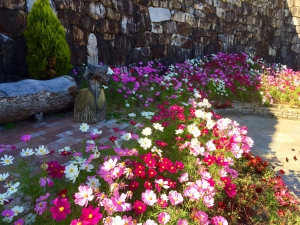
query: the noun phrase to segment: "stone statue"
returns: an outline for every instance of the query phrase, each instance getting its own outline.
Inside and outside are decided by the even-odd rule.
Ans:
[[[108,81],[108,77],[107,73],[108,67],[107,65],[102,66],[98,65],[88,65],[83,76],[89,83],[89,88],[81,89],[75,100],[74,115],[74,119],[79,122],[92,123],[97,122],[104,119],[106,115],[106,110],[107,106],[104,92],[103,85],[107,85]]]

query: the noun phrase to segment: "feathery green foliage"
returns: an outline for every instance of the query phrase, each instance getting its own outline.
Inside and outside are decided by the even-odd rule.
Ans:
[[[28,66],[29,76],[34,79],[48,79],[66,74],[71,69],[70,56],[70,50],[65,38],[65,31],[59,20],[51,8],[49,0],[37,0],[34,4],[28,16],[26,29],[24,33],[28,48],[28,53],[26,59]],[[52,59],[56,60],[53,66],[49,64]]]

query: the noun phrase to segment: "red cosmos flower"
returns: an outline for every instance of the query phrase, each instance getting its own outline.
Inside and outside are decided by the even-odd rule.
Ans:
[[[144,184],[144,188],[148,189],[152,189],[152,183],[150,181],[146,181]]]
[[[207,163],[208,165],[209,166],[213,164],[216,160],[215,156],[207,155],[209,156],[205,157],[203,161]]]
[[[162,125],[164,127],[168,127],[169,125],[169,123],[167,122],[162,122],[161,126]]]
[[[182,113],[178,113],[177,116],[177,118],[181,121],[185,121],[185,115]]]
[[[225,162],[223,157],[219,156],[216,158],[216,162],[219,166],[223,166],[223,167],[228,165],[229,163],[230,162]]]
[[[156,140],[155,143],[157,146],[162,147],[166,147],[168,144],[165,142],[161,140]]]
[[[139,177],[144,178],[146,174],[144,169],[138,169],[138,168],[134,170],[134,174]]]
[[[218,204],[218,208],[221,209],[225,209],[226,208],[226,204],[223,202],[219,202]]]
[[[209,132],[210,131],[206,128],[204,128],[203,130],[202,128],[201,134],[203,135],[207,135]]]
[[[156,176],[157,174],[156,170],[152,168],[151,167],[148,171],[148,176],[151,178]]]
[[[187,134],[184,136],[188,139],[192,139],[194,137],[190,134]]]
[[[139,183],[136,181],[132,181],[128,186],[129,190],[133,191],[137,189],[139,187]]]
[[[168,204],[167,201],[161,200],[163,199],[158,199],[157,203],[160,207],[165,208],[169,205]]]
[[[143,164],[139,162],[135,162],[134,167],[135,165],[135,169],[139,169],[144,170],[145,168]]]
[[[284,210],[278,210],[277,214],[281,217],[284,217],[285,215],[285,214]]]
[[[231,180],[229,177],[221,177],[220,180],[224,182],[225,185],[230,184]]]
[[[111,142],[115,142],[117,139],[118,138],[114,136],[110,136],[112,137],[109,137],[109,139]]]
[[[65,166],[61,166],[57,161],[50,161],[50,162],[46,164],[48,165],[47,172],[48,170],[48,175],[52,177],[53,178],[62,178],[62,177],[64,174]]]
[[[130,123],[133,127],[135,124],[136,126],[137,122],[131,120]]]
[[[57,193],[59,197],[63,198],[67,198],[66,193],[67,195],[67,189],[63,189],[61,190]]]
[[[142,201],[136,200],[134,203],[133,208],[136,214],[141,214],[145,212],[146,210],[146,203],[145,205]]]
[[[67,151],[64,151],[60,152],[60,155],[65,156],[67,156],[71,154],[71,152]]]
[[[169,171],[171,173],[176,173],[177,171],[176,167],[171,163],[172,164],[169,164],[168,172]]]
[[[175,167],[179,170],[185,169],[184,168],[184,164],[182,162],[178,161],[175,162]]]
[[[120,131],[119,130],[119,129],[115,127],[115,128],[112,129],[116,132]]]
[[[170,187],[176,189],[176,185],[177,183],[176,182],[169,179],[167,180]]]
[[[278,172],[280,173],[278,174],[284,175],[285,174],[284,170],[280,169]]]
[[[166,170],[168,170],[168,164],[164,162],[159,162],[158,164],[158,168],[161,173],[162,173]]]

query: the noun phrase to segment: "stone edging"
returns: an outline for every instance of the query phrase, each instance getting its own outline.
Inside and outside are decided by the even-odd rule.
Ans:
[[[214,109],[213,111],[218,114],[223,115],[253,115],[272,118],[281,118],[293,120],[300,120],[300,108],[293,108],[283,105],[275,105],[271,107],[266,107],[255,104],[249,103],[244,103],[246,104],[237,103],[239,104],[234,104],[234,108],[218,109]]]

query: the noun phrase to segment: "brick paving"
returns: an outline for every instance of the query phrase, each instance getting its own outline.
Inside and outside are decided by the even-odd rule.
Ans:
[[[14,128],[10,130],[6,130],[4,125],[0,125],[0,145],[12,145],[17,148],[13,150],[10,148],[0,153],[0,158],[6,154],[15,157],[14,162],[20,157],[20,151],[27,148],[27,147],[35,149],[42,145],[46,146],[48,150],[54,150],[55,154],[51,155],[52,159],[58,159],[64,157],[59,155],[58,150],[68,146],[71,148],[72,152],[81,150],[83,147],[82,140],[91,140],[90,132],[83,133],[79,129],[81,123],[74,121],[73,116],[73,111],[63,113],[64,117],[63,118],[59,117],[60,114],[45,115],[41,122],[33,122],[29,120],[16,123]],[[129,128],[130,124],[122,123],[124,124],[118,124],[116,119],[111,119],[109,120],[104,120],[90,125],[89,131],[95,128],[102,131],[99,140],[100,144],[104,144],[109,142],[109,137],[113,135],[116,136],[115,132],[112,128],[117,128],[121,131]],[[30,142],[24,143],[20,140],[21,136],[26,134],[30,134],[31,138]],[[0,165],[0,173],[7,172],[13,167],[7,166]],[[40,160],[36,157],[34,157],[37,163]],[[67,157],[62,160],[67,161]]]

